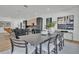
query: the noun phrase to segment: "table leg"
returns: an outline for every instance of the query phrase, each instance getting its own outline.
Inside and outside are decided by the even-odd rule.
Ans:
[[[40,55],[42,52],[42,44],[40,42]]]
[[[73,32],[72,34],[72,41],[73,39]]]
[[[38,51],[37,53],[38,49],[36,45],[35,54],[38,54]]]
[[[49,45],[50,41],[48,41],[48,54],[50,54],[50,49]]]

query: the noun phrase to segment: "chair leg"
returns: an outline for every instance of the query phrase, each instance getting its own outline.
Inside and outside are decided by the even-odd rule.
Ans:
[[[63,41],[61,44],[61,49],[63,49]]]
[[[12,44],[11,50],[11,54],[12,54],[14,50],[14,46]]]
[[[12,54],[14,50],[14,46],[12,40],[10,38],[11,44],[11,54]]]
[[[26,49],[25,47],[26,51],[25,53],[28,54],[28,48],[27,43],[25,43]]]
[[[63,44],[62,46],[63,42],[60,42],[59,46],[59,50],[60,52],[63,48]]]
[[[60,51],[61,51],[61,47],[60,43],[58,44],[59,50]]]
[[[28,54],[28,48],[26,46],[26,54]]]
[[[64,45],[64,39],[63,41],[63,47]]]
[[[55,48],[53,48],[53,50],[51,52],[55,53]]]
[[[58,53],[57,44],[56,45],[55,50],[55,54],[57,54]]]

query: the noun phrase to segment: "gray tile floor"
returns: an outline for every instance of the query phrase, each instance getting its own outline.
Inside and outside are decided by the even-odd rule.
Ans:
[[[79,54],[79,44],[71,43],[69,42],[65,42],[65,45],[63,50],[58,53],[60,54]]]
[[[60,54],[79,54],[79,44],[76,44],[65,41],[65,45],[63,49],[64,50],[57,52]],[[15,47],[15,49],[13,53],[14,54],[25,54],[25,49],[23,48],[19,48]],[[9,50],[2,52],[0,52],[0,54],[12,54],[10,52],[10,48]],[[28,48],[32,50],[29,51],[34,50],[33,47]]]

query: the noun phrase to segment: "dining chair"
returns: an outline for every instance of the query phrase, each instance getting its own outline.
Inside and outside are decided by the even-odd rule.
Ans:
[[[57,54],[57,36],[59,35],[53,35],[55,36],[51,37],[43,42],[41,44],[41,51],[42,49],[41,54],[50,54],[52,52],[56,54]]]
[[[49,42],[48,45],[49,46],[48,50],[49,54],[52,53],[57,54],[58,52],[57,48],[58,50],[57,46],[57,42],[58,34],[54,34],[53,38],[52,36],[51,39],[47,42]]]
[[[64,33],[62,32],[59,33],[60,45],[60,50],[63,49],[64,45]]]
[[[63,49],[64,43],[63,33],[59,31],[56,31],[58,35],[57,40],[57,50],[60,51]]]
[[[15,45],[16,47],[25,48],[25,49],[26,53],[25,51],[26,55],[28,53],[28,49],[27,44],[29,44],[25,41],[21,39],[16,39],[15,33],[14,32],[10,33],[10,37],[11,47],[11,53],[13,53]]]

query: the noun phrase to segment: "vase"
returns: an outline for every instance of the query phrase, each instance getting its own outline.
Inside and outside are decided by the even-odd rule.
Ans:
[[[53,34],[55,32],[55,28],[49,28],[48,30],[48,34]]]

